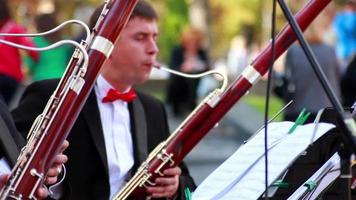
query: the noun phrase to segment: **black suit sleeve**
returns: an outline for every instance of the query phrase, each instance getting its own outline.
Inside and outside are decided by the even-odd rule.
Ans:
[[[8,129],[10,133],[18,147],[22,147],[25,143],[24,138],[19,135],[17,130],[15,126],[11,116],[9,112],[6,104],[1,100],[0,101],[0,115],[6,124],[7,126],[6,128]]]
[[[14,124],[12,120],[6,104],[0,98],[0,135],[0,157],[5,157],[11,166],[12,166],[16,163],[17,159],[20,149],[25,143],[25,141],[17,131]]]

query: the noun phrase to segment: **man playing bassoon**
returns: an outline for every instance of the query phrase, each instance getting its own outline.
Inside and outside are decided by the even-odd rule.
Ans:
[[[67,174],[66,185],[64,195],[64,199],[111,199],[123,186],[155,147],[169,136],[166,112],[162,103],[150,96],[134,90],[133,86],[145,82],[148,78],[159,50],[156,43],[156,39],[158,35],[157,20],[157,15],[153,8],[145,1],[139,1],[120,37],[110,57],[104,65],[92,91],[69,135],[68,140],[71,144],[65,153],[70,161],[66,164]],[[26,90],[17,109],[12,112],[15,122],[21,132],[25,134],[38,113],[42,110],[50,95],[58,83],[58,80],[48,80],[31,84]],[[188,186],[191,190],[196,187],[184,163],[177,167],[169,168],[164,171],[164,176],[156,179],[156,186],[146,188],[149,195],[154,198],[184,199],[184,191]],[[92,18],[95,22],[101,10],[97,9]]]

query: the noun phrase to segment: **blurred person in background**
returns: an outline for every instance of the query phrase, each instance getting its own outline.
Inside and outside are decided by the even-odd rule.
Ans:
[[[298,44],[294,44],[287,52],[285,63],[285,75],[288,86],[284,87],[289,90],[284,93],[283,99],[286,104],[291,100],[295,100],[293,104],[286,108],[284,118],[287,121],[295,121],[303,108],[312,113],[308,120],[309,122],[313,121],[319,109],[331,106],[331,104],[326,94],[318,80],[313,70],[302,49]],[[329,81],[335,94],[340,98],[340,86],[339,86],[341,74],[334,47],[326,44],[321,40],[322,34],[322,27],[318,26],[318,19],[305,31],[305,37],[325,74]]]
[[[69,60],[69,55],[72,48],[68,45],[63,45],[54,49],[40,52],[40,56],[38,60],[34,60],[30,57],[26,57],[25,61],[30,70],[30,74],[32,75],[33,82],[34,81],[53,78],[60,78],[63,74],[66,68],[67,64]],[[54,14],[42,14],[35,17],[36,28],[38,32],[44,32],[52,29],[59,25]],[[60,30],[45,36],[35,37],[33,41],[39,47],[46,47],[61,40],[62,36]]]
[[[335,31],[337,39],[336,48],[336,52],[341,65],[342,73],[345,72],[346,68],[348,64],[356,53],[356,0],[348,0],[341,11],[337,12],[333,22],[334,31]]]
[[[350,107],[355,104],[356,98],[356,56],[354,56],[352,60],[349,64],[346,70],[346,71],[342,77],[341,84],[341,91],[343,98],[343,105],[346,107]]]
[[[170,66],[175,70],[182,72],[191,74],[195,74],[204,72],[208,70],[208,59],[207,52],[203,49],[202,45],[203,39],[203,33],[198,29],[194,27],[187,27],[182,33],[181,40],[181,44],[174,48],[171,55]],[[167,102],[172,105],[173,112],[175,116],[179,116],[187,110],[192,110],[196,107],[197,101],[197,90],[200,80],[201,79],[190,79],[174,75],[171,75],[168,86],[167,91]]]
[[[233,38],[230,44],[230,48],[227,57],[227,64],[229,72],[229,76],[233,78],[237,77],[243,70],[248,64],[248,55],[247,42],[244,36],[240,35],[238,35]]]
[[[0,95],[2,95],[6,103],[9,104],[17,89],[19,85],[24,79],[24,75],[21,68],[22,64],[21,54],[19,49],[11,46],[0,43],[0,53],[1,57],[0,62]],[[7,0],[0,0],[0,33],[6,33],[21,34],[26,33],[26,29],[12,20]],[[29,38],[23,37],[10,37],[6,36],[4,37],[0,36],[0,39],[19,44],[32,47],[34,46],[33,42]],[[38,53],[33,51],[28,51],[29,56],[36,61],[38,60]]]

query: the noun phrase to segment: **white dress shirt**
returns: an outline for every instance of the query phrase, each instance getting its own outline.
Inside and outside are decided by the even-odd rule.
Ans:
[[[118,100],[103,104],[102,99],[106,96],[108,91],[113,88],[100,74],[95,85],[95,90],[100,114],[104,137],[109,172],[110,190],[110,199],[112,199],[120,190],[125,182],[126,176],[134,164],[133,147],[131,132],[130,118],[127,101]]]

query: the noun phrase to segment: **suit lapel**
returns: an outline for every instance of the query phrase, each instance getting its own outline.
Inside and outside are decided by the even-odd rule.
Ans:
[[[133,141],[135,161],[136,165],[140,165],[143,161],[145,161],[148,155],[147,144],[147,133],[146,120],[143,106],[139,98],[136,98],[133,102],[129,104],[130,117],[131,123],[131,129]]]
[[[0,116],[0,141],[4,151],[4,155],[8,155],[6,156],[12,167],[16,162],[16,161],[19,155],[19,150],[16,143],[15,142],[4,120]]]
[[[94,92],[91,92],[86,103],[83,108],[82,112],[85,120],[86,121],[90,131],[90,133],[94,142],[95,146],[99,153],[101,159],[105,167],[106,172],[108,173],[107,157],[106,152],[104,137],[103,131],[101,123],[100,115],[97,103],[96,97]]]

